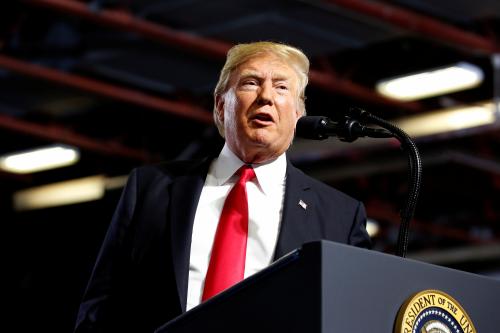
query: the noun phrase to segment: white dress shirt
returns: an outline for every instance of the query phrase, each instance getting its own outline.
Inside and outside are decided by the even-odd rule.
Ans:
[[[246,183],[248,201],[249,219],[245,270],[244,274],[245,278],[268,266],[272,261],[276,245],[283,207],[285,190],[286,156],[283,154],[276,159],[270,162],[262,164],[252,164],[257,178]],[[209,265],[210,255],[218,223],[225,200],[230,190],[239,178],[235,173],[244,163],[225,145],[217,159],[211,163],[199,200],[194,221],[191,246],[187,302],[187,311],[200,303],[206,274]]]

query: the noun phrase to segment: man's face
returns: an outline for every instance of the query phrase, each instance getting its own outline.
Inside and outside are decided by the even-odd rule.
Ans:
[[[273,55],[263,55],[251,59],[239,66],[231,75],[228,89],[225,94],[216,100],[218,113],[223,121],[226,141],[230,148],[239,158],[248,163],[255,163],[264,162],[277,157],[288,149],[293,137],[296,123],[300,115],[298,108],[298,80],[296,72],[288,65]]]

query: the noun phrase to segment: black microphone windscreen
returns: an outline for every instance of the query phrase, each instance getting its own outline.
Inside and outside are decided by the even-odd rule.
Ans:
[[[302,116],[298,121],[296,127],[296,136],[301,138],[310,139],[321,140],[327,138],[324,134],[325,125],[327,122],[327,118],[323,116]]]

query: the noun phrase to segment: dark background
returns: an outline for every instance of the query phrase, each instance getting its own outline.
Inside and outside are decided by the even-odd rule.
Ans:
[[[71,332],[79,301],[120,193],[120,188],[107,191],[102,200],[67,206],[20,212],[12,207],[12,195],[19,190],[49,183],[100,174],[112,177],[127,175],[133,167],[164,160],[198,157],[219,149],[222,142],[211,122],[212,92],[227,49],[235,43],[262,40],[284,41],[302,48],[312,61],[311,82],[307,90],[307,109],[309,115],[325,115],[335,119],[341,116],[352,106],[361,107],[382,118],[394,121],[452,106],[471,105],[498,97],[500,90],[496,88],[499,76],[493,65],[493,56],[500,51],[500,2],[494,0],[466,1],[405,0],[393,1],[306,1],[152,0],[52,1],[6,1],[0,8],[0,154],[56,143],[70,144],[80,148],[81,160],[74,166],[25,175],[0,172],[0,209],[4,242],[7,246],[7,273],[14,281],[13,288],[7,287],[7,293],[13,295],[8,314],[16,332],[32,331]],[[423,159],[424,172],[422,190],[411,231],[409,257],[424,261],[498,278],[500,274],[500,176],[498,121],[488,126],[415,138]],[[359,140],[349,145],[330,138],[327,142],[296,141],[288,155],[296,165],[308,173],[365,202],[369,217],[378,223],[380,231],[374,238],[375,250],[392,254],[395,249],[400,211],[407,192],[406,157],[393,140]],[[375,92],[374,85],[380,79],[464,61],[480,67],[486,75],[480,87],[461,92],[405,103],[385,99]]]

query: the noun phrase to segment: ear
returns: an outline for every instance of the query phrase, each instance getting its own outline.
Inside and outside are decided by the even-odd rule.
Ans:
[[[218,95],[215,98],[215,103],[217,115],[218,118],[221,123],[224,123],[224,101],[225,103],[224,96]]]
[[[303,116],[305,115],[305,102],[303,98],[298,97],[298,99],[295,112],[296,114],[296,120],[297,120]]]
[[[296,119],[297,120],[303,116],[304,116],[304,112],[305,113],[303,109],[301,107],[297,107],[295,111]]]

